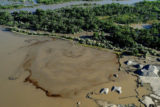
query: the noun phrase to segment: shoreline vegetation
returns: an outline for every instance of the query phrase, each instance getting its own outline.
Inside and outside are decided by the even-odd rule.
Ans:
[[[7,1],[19,2],[23,2],[21,3],[27,2],[31,2],[31,3],[35,2],[37,4],[46,4],[46,5],[60,3],[68,2],[75,1],[101,1],[99,0],[9,0]],[[111,0],[114,1],[129,1],[127,0]]]
[[[40,4],[46,4],[46,5],[60,3],[68,2],[75,1],[82,1],[80,0],[37,0],[37,3]],[[99,0],[81,0],[84,1],[101,1]]]
[[[32,6],[26,6],[22,4],[14,4],[12,5],[0,5],[0,9],[6,10],[7,9],[18,9],[30,7],[34,7]],[[35,5],[34,4],[34,6],[35,6]]]
[[[10,1],[17,2],[26,3],[24,2],[36,3],[38,5],[43,4],[47,5],[52,4],[62,3],[74,1],[101,1],[99,0],[7,0]],[[123,0],[116,0],[119,1],[125,1]],[[13,7],[12,4],[11,7]]]
[[[82,1],[80,0],[37,0],[37,3],[42,4],[48,4],[46,5],[51,4],[60,3],[72,1]],[[84,1],[101,1],[99,0],[81,0]],[[127,0],[111,0],[114,1],[129,1]]]
[[[135,6],[131,6],[118,4],[109,4],[100,6],[90,7],[79,7],[65,8],[54,10],[49,10],[43,11],[45,10],[37,9],[34,13],[23,11],[10,13],[6,12],[0,12],[0,25],[4,25],[9,26],[14,28],[11,30],[20,29],[25,29],[37,31],[43,31],[52,33],[71,34],[75,34],[78,32],[87,31],[95,33],[89,38],[86,38],[78,40],[81,44],[87,44],[95,46],[95,45],[100,47],[107,48],[115,48],[119,50],[125,54],[136,55],[145,55],[149,53],[153,55],[160,55],[155,51],[160,49],[160,22],[159,24],[160,18],[159,14],[160,10],[160,1],[144,1],[135,4]],[[144,23],[148,22],[152,23],[151,24],[151,28],[147,29],[136,29],[129,26],[129,24]]]
[[[143,47],[145,46],[141,47],[145,50],[143,51],[146,51],[146,54],[136,54],[136,55],[132,53],[132,52],[127,49],[124,49],[118,48],[113,45],[109,42],[105,44],[95,40],[89,39],[91,38],[86,38],[82,36],[77,36],[61,34],[60,35],[55,33],[46,32],[42,31],[33,31],[25,29],[20,29],[16,27],[10,27],[8,28],[7,26],[7,30],[12,32],[25,34],[28,35],[33,35],[44,36],[53,37],[57,38],[62,39],[72,40],[78,42],[78,43],[83,45],[84,46],[96,48],[101,49],[110,49],[116,52],[114,53],[117,55],[118,59],[122,57],[122,55],[131,55],[140,56],[147,57],[147,55],[152,54],[150,55],[156,56],[160,56],[159,52],[156,50],[151,48]]]
[[[24,5],[0,5],[0,9],[14,9],[15,7],[15,9],[24,7]]]

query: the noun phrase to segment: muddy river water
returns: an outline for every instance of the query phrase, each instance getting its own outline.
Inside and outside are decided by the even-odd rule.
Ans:
[[[124,72],[118,72],[118,63],[117,56],[112,52],[108,50],[101,50],[82,46],[76,43],[71,41],[61,40],[53,38],[36,36],[26,36],[5,31],[2,27],[0,33],[0,60],[1,58],[0,67],[0,107],[50,107],[54,105],[54,107],[77,107],[77,102],[81,102],[81,107],[94,107],[101,106],[97,101],[101,102],[105,100],[115,104],[130,104],[134,103],[139,106],[140,104],[136,97],[137,95],[135,91],[137,87],[137,83],[135,82],[137,78],[128,74]],[[116,93],[112,92],[107,95],[103,95],[99,94],[99,89],[106,87],[110,88],[115,85],[123,87],[123,93],[120,95]],[[92,101],[86,97],[89,92],[94,92]],[[114,73],[118,74],[120,78],[116,79],[113,76]],[[141,89],[143,94],[148,93],[143,89]]]
[[[83,47],[67,41],[61,40],[54,40],[49,38],[43,37],[30,37],[22,36],[14,34],[0,30],[0,57],[1,61],[0,66],[0,73],[1,77],[0,80],[1,88],[0,95],[1,93],[0,100],[0,106],[3,107],[29,107],[30,104],[33,107],[40,107],[41,103],[50,104],[44,100],[48,100],[54,99],[46,97],[45,93],[42,89],[37,89],[28,82],[24,83],[25,77],[26,79],[29,75],[28,69],[32,70],[32,76],[29,78],[34,81],[38,81],[38,85],[54,94],[58,94],[63,97],[71,98],[76,96],[76,94],[80,94],[81,90],[86,90],[90,88],[99,84],[102,84],[107,81],[106,77],[110,74],[105,71],[112,72],[117,70],[116,56],[113,53],[101,51],[94,49]],[[53,103],[57,98],[50,102],[56,105],[56,103]],[[35,105],[36,101],[38,105]],[[34,98],[34,103],[32,102]],[[8,80],[13,79],[15,80]]]

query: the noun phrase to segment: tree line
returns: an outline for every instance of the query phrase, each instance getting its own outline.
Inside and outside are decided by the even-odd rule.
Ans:
[[[145,23],[148,21],[156,20],[159,21],[160,19],[160,2],[158,1],[154,1],[150,2],[146,1],[142,1],[144,2],[137,3],[133,6],[117,4],[109,4],[100,6],[90,7],[84,7],[86,8],[80,7],[66,8],[55,10],[49,10],[43,11],[45,10],[37,9],[34,13],[23,11],[10,13],[6,12],[0,12],[0,23],[1,25],[5,25],[12,26],[24,29],[38,30],[51,32],[62,33],[75,33],[83,31],[101,32],[105,32],[99,35],[95,34],[92,39],[103,42],[107,41],[111,41],[114,46],[123,48],[130,47],[134,49],[136,48],[135,52],[139,51],[143,51],[139,49],[139,44],[148,47],[160,50],[160,24],[156,23],[152,24],[152,28],[150,29],[134,29],[128,26],[128,24],[141,22]],[[98,17],[106,17],[107,15],[107,18],[103,19],[103,20]],[[109,33],[109,36],[108,36],[104,34]],[[124,25],[120,24],[125,24],[125,27]]]

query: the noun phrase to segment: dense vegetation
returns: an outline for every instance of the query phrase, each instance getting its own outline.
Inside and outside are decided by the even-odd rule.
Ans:
[[[10,1],[20,2],[24,2],[27,1],[32,2],[34,0],[7,0]]]
[[[38,3],[51,4],[59,2],[63,2],[72,1],[70,0],[37,0]]]
[[[77,0],[37,0],[37,3],[50,4],[62,2],[75,1],[79,1]],[[96,1],[94,0],[82,0],[85,1]]]
[[[14,5],[0,5],[0,9],[14,9],[17,8],[15,9],[25,7],[24,5],[16,4]]]
[[[109,4],[100,6],[84,8],[75,8],[77,7],[70,8],[66,8],[54,11],[52,10],[42,11],[44,10],[37,10],[37,11],[33,13],[21,11],[22,12],[15,12],[11,14],[6,12],[0,12],[0,24],[5,25],[12,26],[25,29],[39,30],[60,33],[74,33],[84,31],[91,31],[96,32],[93,36],[93,40],[99,41],[105,45],[107,45],[107,44],[109,40],[109,43],[117,47],[124,48],[128,48],[134,53],[144,53],[144,50],[141,48],[144,46],[160,50],[160,25],[159,23],[155,23],[153,24],[151,29],[135,29],[128,26],[128,24],[133,23],[139,23],[137,22],[145,23],[149,21],[152,21],[159,22],[160,18],[160,2],[156,1],[152,2],[151,2],[146,1],[135,4],[135,6],[122,5],[118,4]],[[121,24],[125,24],[126,25],[121,25]]]

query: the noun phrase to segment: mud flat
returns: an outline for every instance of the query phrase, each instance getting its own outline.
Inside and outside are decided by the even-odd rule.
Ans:
[[[37,87],[41,87],[48,91],[47,95],[49,96],[66,97],[72,97],[77,96],[80,92],[81,91],[89,89],[98,85],[106,83],[108,81],[107,78],[109,74],[117,71],[118,66],[116,58],[116,55],[110,52],[102,51],[100,51],[96,49],[89,48],[78,45],[73,42],[61,40],[55,40],[51,41],[45,41],[39,44],[32,46],[24,62],[23,66],[25,70],[27,70],[33,74],[25,81],[36,82]]]
[[[29,44],[38,40],[46,39],[48,38],[40,37],[29,37],[21,35],[16,35],[12,33],[3,31],[2,32],[2,28],[0,31],[0,56],[1,61],[0,62],[0,107],[43,107],[56,105],[60,104],[62,101],[61,99],[54,99],[46,97],[46,96],[43,91],[39,90],[38,90],[28,83],[24,83],[24,79],[30,74],[28,72],[20,73],[21,74],[20,78],[13,81],[9,80],[8,78],[9,76],[14,74],[19,68],[25,57],[28,50],[27,49],[27,48],[24,49],[23,47],[30,45]],[[62,106],[74,104],[69,100],[67,98],[65,101],[63,100],[64,103],[61,103],[61,104]]]
[[[78,107],[76,106],[85,107],[98,107],[96,106],[104,107],[108,104],[122,104],[124,105],[129,104],[133,104],[137,106],[144,106],[138,101],[140,97],[149,93],[144,87],[137,88],[137,77],[127,73],[123,70],[119,72],[118,70],[119,66],[118,60],[116,55],[112,51],[108,50],[103,50],[86,47],[84,47],[72,41],[61,40],[47,37],[29,36],[18,35],[14,33],[7,32],[0,30],[0,60],[1,58],[0,67],[0,82],[1,86],[0,97],[0,106],[5,107],[42,107],[46,106],[63,107]],[[122,92],[121,94],[111,91],[112,86],[122,86]],[[109,88],[109,92],[107,95],[98,93],[103,88]],[[118,74],[118,77],[114,78],[114,74]]]

